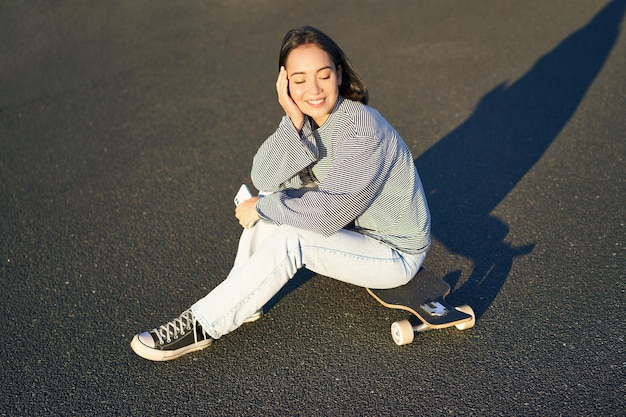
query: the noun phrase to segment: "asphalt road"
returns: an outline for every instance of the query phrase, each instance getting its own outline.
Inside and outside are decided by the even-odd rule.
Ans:
[[[625,226],[626,38],[623,32],[626,0],[333,1],[173,1],[111,2],[3,2],[0,6],[0,299],[0,416],[268,415],[481,415],[623,415],[626,407],[625,285]],[[240,183],[247,182],[255,148],[274,130],[282,114],[274,92],[278,49],[287,29],[313,23],[337,40],[363,74],[370,88],[371,103],[394,125],[411,148],[427,191],[433,218],[433,247],[425,264],[453,285],[452,302],[472,305],[479,316],[475,328],[462,332],[454,329],[422,333],[410,346],[396,347],[389,337],[389,323],[406,315],[381,307],[363,290],[319,276],[299,275],[272,304],[262,319],[223,338],[210,349],[167,363],[153,363],[137,357],[128,346],[133,335],[171,319],[220,282],[231,265],[240,229],[234,218],[232,198]]]

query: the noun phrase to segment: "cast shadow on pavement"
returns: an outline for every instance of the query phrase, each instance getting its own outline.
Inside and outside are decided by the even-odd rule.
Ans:
[[[415,160],[425,188],[432,217],[432,235],[452,253],[468,258],[474,263],[470,277],[450,295],[451,302],[471,304],[477,317],[481,317],[490,306],[508,277],[514,258],[531,252],[535,244],[512,248],[505,240],[510,228],[504,222],[491,213],[541,157],[573,115],[591,84],[602,68],[618,38],[626,4],[626,0],[614,0],[607,5],[586,25],[572,34],[551,51],[541,57],[527,73],[512,84],[501,84],[485,95],[467,120]],[[458,270],[445,277],[454,289],[460,274]]]

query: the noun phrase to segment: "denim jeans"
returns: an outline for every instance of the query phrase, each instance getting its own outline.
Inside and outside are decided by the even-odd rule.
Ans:
[[[212,338],[217,339],[239,327],[244,321],[258,311],[303,267],[318,274],[359,286],[374,288],[392,288],[406,284],[418,271],[428,251],[415,255],[405,254],[363,234],[344,229],[329,237],[314,232],[283,225],[279,226],[260,221],[253,228],[244,230],[241,236],[237,254],[233,267],[225,280],[191,307],[197,320]]]

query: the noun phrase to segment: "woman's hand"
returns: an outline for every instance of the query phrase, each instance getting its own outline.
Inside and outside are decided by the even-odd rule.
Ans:
[[[251,198],[244,201],[237,206],[235,210],[235,215],[238,220],[240,225],[245,229],[251,229],[254,225],[260,218],[256,210],[256,203],[260,197],[256,196]]]
[[[304,123],[304,115],[303,113],[293,100],[289,94],[289,81],[287,77],[287,73],[284,66],[280,68],[280,69],[276,85],[279,103],[287,115],[291,120],[294,126],[299,132],[302,128]]]

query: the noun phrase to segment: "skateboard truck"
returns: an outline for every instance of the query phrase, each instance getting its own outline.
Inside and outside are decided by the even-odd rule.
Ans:
[[[440,306],[447,311],[444,315],[431,314],[431,318],[441,318],[446,319],[447,313],[453,313],[451,318],[446,322],[442,322],[438,325],[434,325],[423,316],[415,314],[414,315],[422,321],[418,324],[414,325],[408,319],[394,322],[391,326],[391,334],[392,338],[397,345],[402,345],[411,343],[414,339],[415,333],[422,332],[433,329],[439,329],[453,326],[459,330],[465,330],[473,327],[475,323],[475,314],[472,308],[468,305],[464,305],[452,308],[452,311],[442,305]]]

